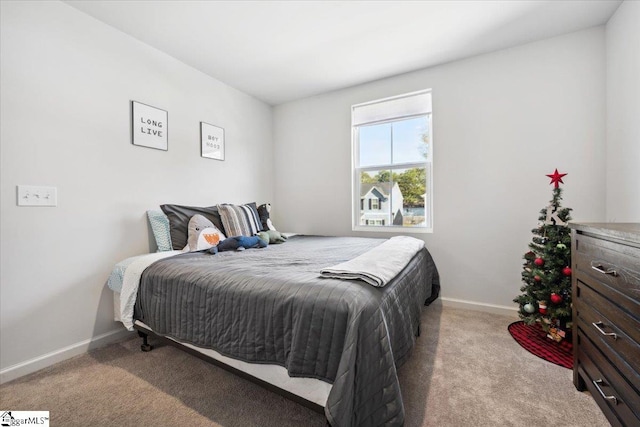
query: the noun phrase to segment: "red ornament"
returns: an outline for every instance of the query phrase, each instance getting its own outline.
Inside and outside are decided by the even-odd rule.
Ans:
[[[541,277],[539,275],[535,275],[534,277],[534,281],[539,282],[541,282]]]
[[[568,174],[564,173],[566,174],[560,174],[556,168],[554,173],[545,175],[552,179],[551,180],[550,184],[555,184],[555,188],[559,188],[559,183],[563,183],[562,178]]]
[[[543,266],[544,264],[544,259],[540,258],[536,258],[534,261],[534,264],[537,266]]]
[[[558,295],[560,294],[553,293],[550,295],[550,299],[553,304],[560,304],[563,300],[562,296]]]
[[[572,275],[572,271],[570,267],[566,266],[568,267],[563,268],[562,273],[566,276],[570,276]]]

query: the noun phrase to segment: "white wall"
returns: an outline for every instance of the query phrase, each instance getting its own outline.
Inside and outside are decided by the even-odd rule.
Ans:
[[[221,202],[267,201],[272,199],[272,107],[213,79],[160,52],[60,2],[1,2],[1,307],[0,356],[3,379],[11,379],[13,371],[42,365],[73,353],[90,340],[124,328],[113,321],[111,292],[104,285],[112,266],[122,258],[150,251],[145,211],[162,203],[209,205]],[[165,152],[131,145],[129,100],[135,100],[168,110],[169,150]],[[226,162],[200,158],[199,122],[204,121],[226,128]],[[59,205],[54,208],[16,207],[16,188],[18,184],[57,186]]]
[[[607,93],[607,141],[606,156],[607,162],[606,189],[607,201],[606,214],[607,220],[621,222],[640,222],[640,9],[640,2],[626,0],[618,9],[606,25]]]
[[[522,257],[532,236],[530,230],[536,226],[539,212],[553,197],[547,176],[557,168],[568,175],[564,179],[564,206],[574,208],[573,219],[605,220],[605,104],[605,48],[604,27],[583,31],[394,77],[278,106],[274,110],[275,172],[276,199],[273,208],[274,223],[281,229],[299,232],[335,235],[367,235],[351,231],[350,105],[428,88],[433,90],[434,187],[434,234],[415,235],[424,239],[441,273],[443,297],[513,307],[512,299],[520,293]]]

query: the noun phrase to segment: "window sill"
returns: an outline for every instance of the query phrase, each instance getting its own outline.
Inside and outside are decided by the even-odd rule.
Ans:
[[[359,225],[357,226],[352,226],[352,231],[371,232],[394,233],[422,234],[429,234],[433,233],[433,228],[419,227],[412,227],[390,226],[363,226]]]

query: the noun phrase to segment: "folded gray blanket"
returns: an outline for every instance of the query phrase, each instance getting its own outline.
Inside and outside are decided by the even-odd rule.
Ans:
[[[424,241],[408,236],[395,236],[361,255],[350,260],[321,270],[321,276],[325,277],[350,280],[361,280],[375,287],[383,287],[393,279],[424,246]]]

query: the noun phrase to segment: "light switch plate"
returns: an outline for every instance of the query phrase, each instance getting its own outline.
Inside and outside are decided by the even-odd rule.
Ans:
[[[36,186],[28,185],[17,185],[17,206],[43,206],[47,207],[57,206],[57,187]]]

